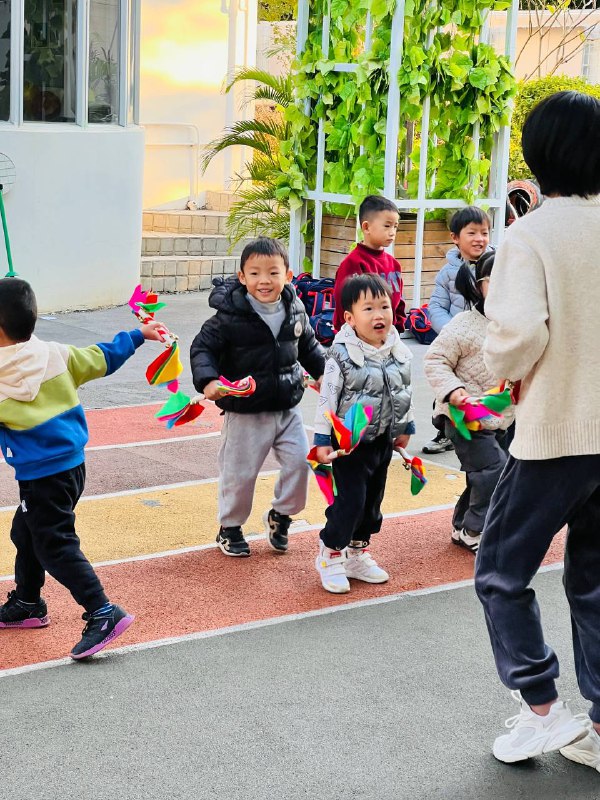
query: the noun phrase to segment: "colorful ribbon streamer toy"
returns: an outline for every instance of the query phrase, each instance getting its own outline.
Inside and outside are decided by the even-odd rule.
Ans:
[[[224,376],[220,376],[218,380],[218,390],[224,395],[230,395],[242,397],[248,396],[254,393],[256,389],[256,383],[253,377],[251,376],[235,381],[229,381]]]
[[[372,418],[373,410],[372,406],[364,406],[360,403],[356,403],[349,408],[342,421],[334,412],[325,412],[326,417],[331,423],[338,441],[339,449],[332,457],[347,455],[358,445],[364,434]]]
[[[411,493],[414,497],[422,490],[427,483],[426,471],[421,459],[417,456],[410,456],[404,448],[398,447],[397,450],[403,459],[405,469],[411,471]]]
[[[307,460],[315,476],[318,486],[325,498],[328,505],[332,504],[337,492],[336,486],[331,464],[324,464],[319,462],[316,457],[316,446],[310,450],[307,456]]]
[[[191,399],[179,390],[179,383],[178,378],[183,370],[179,353],[178,338],[165,327],[158,330],[166,349],[147,367],[146,376],[149,385],[164,386],[173,394],[155,415],[160,421],[165,421],[168,429],[195,420],[205,408],[198,402],[199,398]],[[128,303],[133,313],[143,325],[153,321],[155,313],[167,305],[158,301],[158,297],[155,293],[144,292],[139,284],[135,289]]]
[[[501,417],[504,410],[512,403],[511,392],[508,387],[502,390],[498,387],[480,397],[469,397],[464,399],[459,407],[448,405],[451,422],[465,439],[472,440],[471,432],[483,429],[482,420],[490,416]]]

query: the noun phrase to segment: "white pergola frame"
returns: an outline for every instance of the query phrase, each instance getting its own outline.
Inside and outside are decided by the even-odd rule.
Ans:
[[[389,80],[385,146],[385,159],[383,195],[394,202],[400,210],[417,212],[414,273],[413,306],[420,306],[424,232],[426,212],[435,209],[455,209],[467,205],[463,199],[436,199],[428,197],[426,169],[429,143],[430,97],[426,98],[423,108],[418,190],[416,199],[396,198],[396,179],[400,125],[401,99],[397,76],[402,62],[405,0],[397,0],[392,22],[391,39],[392,45],[388,70]],[[290,262],[298,271],[305,255],[305,244],[301,229],[306,220],[308,202],[314,202],[313,276],[319,277],[323,210],[323,203],[335,203],[354,206],[354,200],[350,194],[338,194],[324,191],[325,134],[323,117],[318,124],[317,147],[317,168],[315,189],[306,191],[302,207],[291,213],[290,228]],[[493,210],[492,243],[497,245],[503,236],[509,153],[510,125],[506,125],[496,134],[491,159],[489,187],[490,196],[476,199],[476,204]],[[504,53],[514,64],[517,30],[518,0],[513,0],[507,15]],[[308,32],[310,0],[299,0],[297,27],[297,56],[301,55],[305,48]],[[322,45],[324,57],[328,57],[330,46],[330,10],[323,18]],[[359,66],[355,63],[335,63],[335,72],[356,72]],[[365,50],[369,49],[372,30],[370,14],[366,14]],[[480,32],[480,41],[487,43],[489,36],[489,13]],[[480,146],[479,124],[475,123],[473,131],[477,160]],[[308,115],[310,101],[306,101],[305,111]]]

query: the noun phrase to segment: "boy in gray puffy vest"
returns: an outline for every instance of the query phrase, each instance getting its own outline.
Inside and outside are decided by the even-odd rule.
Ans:
[[[330,462],[337,446],[326,412],[332,412],[341,417],[356,403],[373,407],[372,418],[359,445],[349,454],[333,459],[333,471],[338,493],[326,512],[327,523],[320,534],[320,550],[315,563],[324,589],[333,593],[347,593],[350,589],[348,577],[375,584],[388,581],[389,575],[378,566],[368,551],[371,536],[382,528],[381,508],[389,465],[394,447],[406,447],[410,437],[415,431],[411,401],[410,372],[411,352],[402,342],[394,325],[390,287],[378,276],[367,273],[350,277],[342,286],[341,300],[346,321],[335,338],[326,362],[315,423],[314,443],[317,447],[317,459],[322,463]]]

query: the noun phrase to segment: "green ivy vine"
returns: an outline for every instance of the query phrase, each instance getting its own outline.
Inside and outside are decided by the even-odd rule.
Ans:
[[[420,128],[425,96],[431,97],[427,177],[431,197],[461,197],[470,201],[480,194],[489,174],[493,136],[507,120],[510,102],[517,88],[507,60],[478,39],[486,10],[508,9],[511,0],[406,0],[403,57],[398,77],[402,120],[398,159],[398,193],[416,198],[419,173]],[[294,66],[295,103],[286,110],[292,137],[281,145],[277,197],[288,202],[293,210],[301,205],[306,188],[315,189],[317,167],[317,134],[319,120],[323,120],[325,135],[324,191],[349,194],[358,202],[366,195],[383,191],[386,118],[391,31],[395,0],[311,0],[306,48]],[[329,5],[331,13],[329,52],[322,51],[322,24]],[[371,14],[373,32],[368,52],[364,46],[364,28],[367,12]],[[334,63],[351,62],[358,64],[357,72],[334,72]],[[481,139],[478,158],[472,136],[474,123],[479,122]]]

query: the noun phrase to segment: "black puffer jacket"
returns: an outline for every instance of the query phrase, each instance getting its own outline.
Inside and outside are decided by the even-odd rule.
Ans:
[[[209,305],[217,310],[216,314],[205,322],[192,344],[190,353],[192,374],[195,387],[200,393],[208,383],[222,375],[233,382],[252,374],[256,382],[256,390],[253,395],[243,398],[228,396],[216,401],[217,406],[226,411],[241,413],[254,413],[289,409],[298,404],[303,394],[303,368],[314,378],[320,378],[324,369],[324,351],[317,341],[304,308],[291,286],[285,285],[282,295],[287,314],[276,340],[269,327],[253,309],[247,299],[247,290],[237,279],[217,280],[209,298]]]

